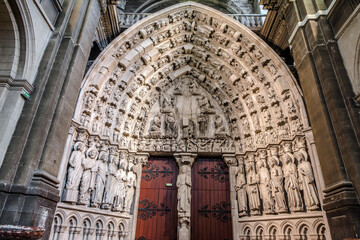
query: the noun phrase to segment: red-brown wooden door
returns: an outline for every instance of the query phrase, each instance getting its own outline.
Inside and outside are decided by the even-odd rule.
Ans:
[[[146,166],[143,167],[142,172],[141,184],[136,233],[136,240],[175,240],[177,237],[177,192],[176,181],[178,173],[178,168],[174,159],[173,158],[155,157],[151,157]]]
[[[228,168],[221,158],[197,158],[192,168],[192,185],[191,218],[191,240],[232,240],[231,208],[230,203],[230,189]]]

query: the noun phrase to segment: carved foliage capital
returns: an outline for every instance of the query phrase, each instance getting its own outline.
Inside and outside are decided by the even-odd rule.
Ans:
[[[180,167],[184,165],[188,165],[192,166],[193,162],[194,164],[195,159],[197,156],[197,154],[185,153],[181,153],[177,154],[174,154],[176,161],[179,166]]]
[[[140,165],[145,166],[148,161],[148,159],[150,155],[147,153],[138,153],[137,155],[136,153],[135,160],[136,164],[142,164]]]
[[[236,155],[232,154],[224,154],[223,157],[224,161],[228,166],[229,167],[233,166],[237,166],[237,162]]]

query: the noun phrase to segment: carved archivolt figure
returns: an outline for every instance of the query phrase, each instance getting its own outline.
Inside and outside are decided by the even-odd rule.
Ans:
[[[296,165],[294,164],[293,159],[289,154],[290,153],[285,153],[282,157],[283,167],[285,179],[285,189],[287,193],[289,207],[291,211],[302,211],[303,209],[303,203],[300,195],[299,186],[297,175]]]
[[[244,169],[243,165],[239,165],[241,166],[237,167],[236,183],[235,188],[237,192],[237,196],[238,206],[239,217],[246,215],[248,210],[248,206],[246,190],[246,182],[244,173]]]
[[[97,163],[96,170],[96,175],[95,186],[94,191],[92,197],[92,201],[91,205],[94,207],[98,207],[102,202],[103,195],[105,188],[107,172],[108,170],[107,163],[109,155],[106,149],[104,149],[100,151],[99,156]]]
[[[89,121],[90,116],[86,113],[85,112],[81,115],[80,119],[80,123],[81,123],[83,127],[87,128],[89,126],[90,120]]]
[[[90,194],[93,190],[94,186],[95,171],[96,163],[96,159],[98,155],[98,152],[96,148],[93,147],[88,149],[87,153],[87,157],[82,161],[82,166],[84,170],[82,175],[80,187],[79,198],[78,204],[83,205],[84,205],[88,204],[90,196]]]
[[[274,201],[272,197],[271,191],[270,180],[270,174],[267,168],[263,159],[260,159],[257,163],[258,172],[259,186],[260,194],[262,199],[263,205],[263,209],[264,213],[269,214],[273,213],[274,211]]]
[[[302,152],[298,152],[294,155],[298,162],[298,169],[299,177],[300,189],[303,190],[306,208],[310,210],[315,210],[319,209],[319,202],[315,186],[315,182],[310,162],[308,161],[307,160]]]
[[[84,107],[87,109],[91,109],[93,105],[94,101],[95,98],[94,98],[93,94],[90,93],[87,97],[85,101]]]
[[[191,170],[190,166],[186,165],[182,165],[179,170],[180,172],[177,178],[177,182],[176,184],[178,188],[178,204],[177,208],[178,212],[183,213],[188,213],[190,212],[191,194]]]
[[[130,212],[130,209],[132,204],[136,186],[136,176],[134,172],[133,173],[134,168],[133,170],[134,165],[131,162],[129,165],[129,170],[127,174],[126,181],[126,187],[127,191],[126,192],[124,208],[126,212]]]
[[[270,168],[271,179],[270,183],[271,185],[272,195],[275,201],[275,211],[278,213],[283,213],[288,211],[285,198],[283,184],[283,179],[284,179],[282,170],[280,166],[279,165],[280,162],[278,157],[277,156],[277,150],[276,148],[274,149],[270,149],[272,157],[269,157],[268,161]]]
[[[102,208],[106,209],[110,209],[113,203],[114,199],[114,194],[116,190],[116,176],[118,161],[118,156],[114,153],[110,153],[108,168],[107,179],[105,189],[105,191],[102,203]],[[111,150],[109,151],[113,151],[115,150]]]
[[[257,175],[255,171],[253,155],[252,157],[249,156],[250,161],[246,163],[246,168],[247,186],[247,190],[249,201],[250,214],[253,215],[259,215],[260,213],[260,207],[261,205],[259,196],[258,183],[258,179]]]
[[[82,163],[85,159],[85,154],[84,152],[85,148],[85,144],[82,142],[77,142],[74,147],[74,151],[73,151],[69,160],[69,166],[67,180],[64,193],[63,201],[77,202],[78,193],[78,189],[83,171],[83,168]]]

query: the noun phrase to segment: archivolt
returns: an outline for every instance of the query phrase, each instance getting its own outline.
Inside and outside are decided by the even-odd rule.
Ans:
[[[220,12],[200,4],[188,2],[166,9],[137,23],[113,41],[99,57],[85,77],[74,117],[90,134],[95,134],[123,147],[131,146],[136,150],[137,144],[147,137],[150,123],[155,114],[150,110],[165,91],[192,80],[216,107],[224,121],[228,138],[234,141],[235,151],[239,153],[249,151],[272,144],[276,144],[285,139],[292,139],[297,135],[303,135],[303,129],[309,127],[300,91],[292,75],[283,61],[257,36],[244,26]]]

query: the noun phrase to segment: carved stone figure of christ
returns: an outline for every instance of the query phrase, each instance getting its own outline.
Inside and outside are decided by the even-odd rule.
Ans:
[[[298,169],[299,177],[300,189],[303,190],[305,203],[307,209],[310,210],[315,210],[319,209],[319,202],[316,189],[315,186],[315,182],[310,162],[308,161],[307,160],[302,152],[299,152],[295,154],[295,158],[297,159],[298,163]]]
[[[96,160],[98,153],[97,149],[95,148],[89,148],[87,152],[87,157],[83,160],[82,165],[84,170],[82,175],[80,187],[79,197],[78,204],[80,205],[84,205],[88,204],[90,197],[90,193],[92,192],[93,188],[93,184],[92,180],[93,180],[94,169],[92,169],[96,167]]]
[[[243,216],[247,214],[248,206],[246,188],[246,182],[244,173],[244,169],[243,165],[239,165],[241,166],[237,167],[236,183],[235,188],[237,192],[238,209],[239,217]]]
[[[178,176],[176,186],[177,184],[178,190],[178,206],[177,208],[178,212],[183,213],[188,213],[190,212],[191,194],[191,170],[190,166],[186,165],[182,165],[180,168],[180,172]]]
[[[77,142],[74,147],[74,150],[71,155],[69,161],[69,166],[67,179],[63,198],[63,201],[74,202],[78,201],[77,200],[78,194],[78,189],[83,171],[82,161],[83,162],[85,158],[85,154],[84,152],[85,148],[85,144],[81,142]]]
[[[98,207],[102,202],[103,195],[105,188],[107,172],[108,170],[107,163],[109,155],[107,151],[108,150],[104,150],[100,151],[98,160],[97,165],[97,170],[95,184],[94,192],[93,192],[91,204],[92,207]]]
[[[284,186],[287,193],[288,199],[288,204],[291,211],[302,211],[303,209],[303,203],[300,194],[299,184],[297,175],[296,166],[293,162],[293,160],[289,153],[285,153],[282,157],[283,164],[284,164],[283,168],[284,172],[285,182]]]

